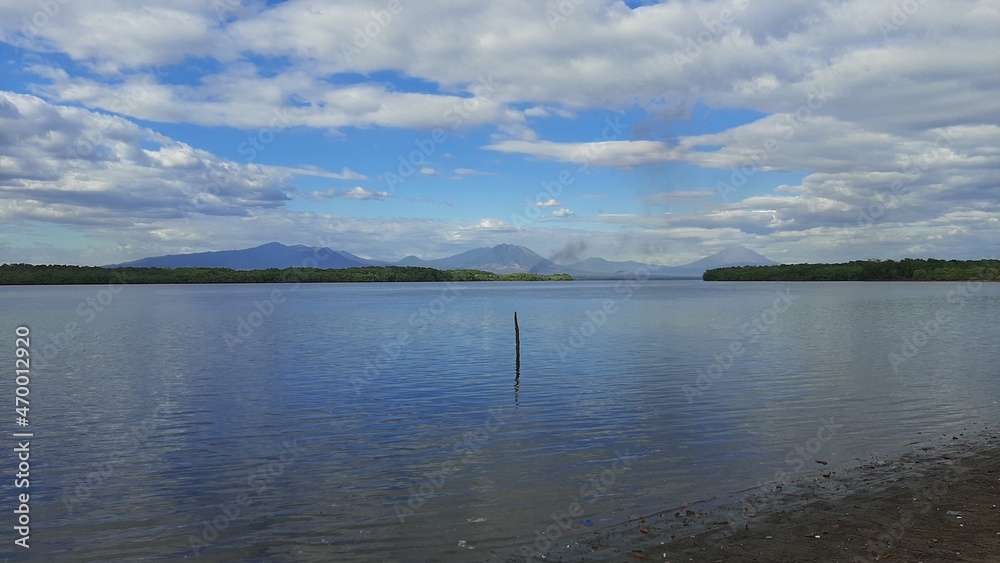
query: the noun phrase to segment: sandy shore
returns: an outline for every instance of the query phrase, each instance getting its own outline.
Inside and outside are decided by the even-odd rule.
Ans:
[[[973,437],[965,436],[932,445],[923,445],[898,458],[877,460],[843,471],[817,470],[817,475],[784,485],[767,485],[726,500],[678,506],[581,535],[545,554],[536,554],[531,560],[558,561],[782,562],[941,561],[1000,562],[1000,432],[993,428]],[[525,557],[498,557],[493,560],[524,561]]]

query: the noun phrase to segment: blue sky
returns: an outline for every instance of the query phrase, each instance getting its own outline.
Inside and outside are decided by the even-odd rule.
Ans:
[[[1000,2],[779,1],[633,2],[595,0],[467,2],[398,0],[315,2],[180,1],[165,3],[106,0],[83,4],[53,0],[0,7],[0,262],[107,264],[160,254],[243,248],[270,242],[327,246],[372,258],[440,257],[499,243],[522,244],[546,256],[577,254],[672,265],[689,262],[733,244],[743,244],[777,261],[791,262],[913,257],[994,258],[1000,227],[1000,85]]]

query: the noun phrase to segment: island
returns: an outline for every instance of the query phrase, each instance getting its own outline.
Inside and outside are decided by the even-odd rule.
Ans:
[[[1000,281],[1000,260],[967,260],[907,259],[900,260],[869,260],[830,264],[818,263],[726,267],[711,269],[704,272],[702,279],[706,281],[971,281]]]
[[[492,272],[466,269],[442,270],[426,267],[398,266],[371,266],[331,269],[296,267],[280,269],[242,270],[195,267],[174,268],[130,267],[111,268],[91,266],[5,264],[0,266],[0,285],[76,285],[99,284],[198,284],[221,283],[324,283],[347,282],[449,282],[472,281],[572,281],[570,274],[539,274],[519,272],[499,274]]]

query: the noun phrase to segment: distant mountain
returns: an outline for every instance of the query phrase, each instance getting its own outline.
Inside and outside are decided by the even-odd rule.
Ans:
[[[733,266],[758,265],[773,265],[777,263],[741,245],[732,245],[710,256],[688,264],[671,268],[675,271],[695,273],[699,276],[709,269]]]
[[[688,264],[677,266],[654,265],[631,261],[623,262],[614,262],[599,258],[589,258],[583,261],[568,265],[568,273],[581,277],[617,277],[635,273],[644,268],[651,276],[663,278],[699,278],[706,270],[725,266],[748,265],[772,265],[776,263],[759,254],[740,245],[734,245],[710,256]]]
[[[427,263],[421,259],[411,255],[404,258],[396,262],[395,261],[395,265],[404,266],[423,266]]]
[[[381,263],[363,259],[347,252],[337,251],[327,248],[319,249],[300,245],[288,246],[275,242],[248,249],[221,251],[151,257],[116,265],[109,267],[157,267],[168,268],[191,267],[218,267],[245,270],[310,266],[315,262],[319,268],[328,268],[337,269],[377,264]]]
[[[445,270],[454,269],[472,269],[503,273],[523,272],[544,274],[567,273],[580,278],[620,278],[645,269],[654,277],[671,278],[700,278],[706,269],[742,265],[772,265],[776,263],[757,253],[739,245],[731,246],[713,255],[689,264],[675,267],[645,264],[633,261],[614,262],[599,258],[591,258],[568,265],[557,264],[522,246],[502,244],[489,248],[478,248],[445,258],[426,260],[410,256],[396,262],[389,262],[364,259],[345,251],[337,251],[327,248],[316,248],[299,245],[289,246],[274,242],[248,249],[150,257],[108,267],[223,267],[241,270],[311,266],[322,268],[336,269],[374,265],[422,266]]]
[[[650,270],[664,268],[661,266],[654,266],[647,264],[632,261],[622,262],[614,262],[606,260],[602,258],[588,258],[588,259],[566,266],[571,271],[568,273],[576,273],[577,275],[594,276],[623,276],[627,274],[633,274],[643,268]]]
[[[412,266],[422,266],[445,270],[452,269],[472,269],[490,271],[498,273],[507,273],[524,272],[546,274],[567,272],[567,268],[544,258],[526,247],[506,244],[502,244],[489,248],[479,248],[471,250],[446,258],[430,260],[423,260],[410,256],[398,261],[395,265]]]

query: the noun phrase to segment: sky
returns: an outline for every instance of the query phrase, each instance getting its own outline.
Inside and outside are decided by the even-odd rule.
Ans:
[[[273,241],[335,248],[373,259],[440,258],[485,245],[520,244],[567,264],[590,256],[671,265],[690,262],[739,243],[782,263],[918,257],[969,259],[996,257],[1000,228],[1000,0],[732,0],[712,1],[530,0],[392,0],[284,1],[1,0],[0,8],[0,263],[105,265],[158,255],[246,248]]]

